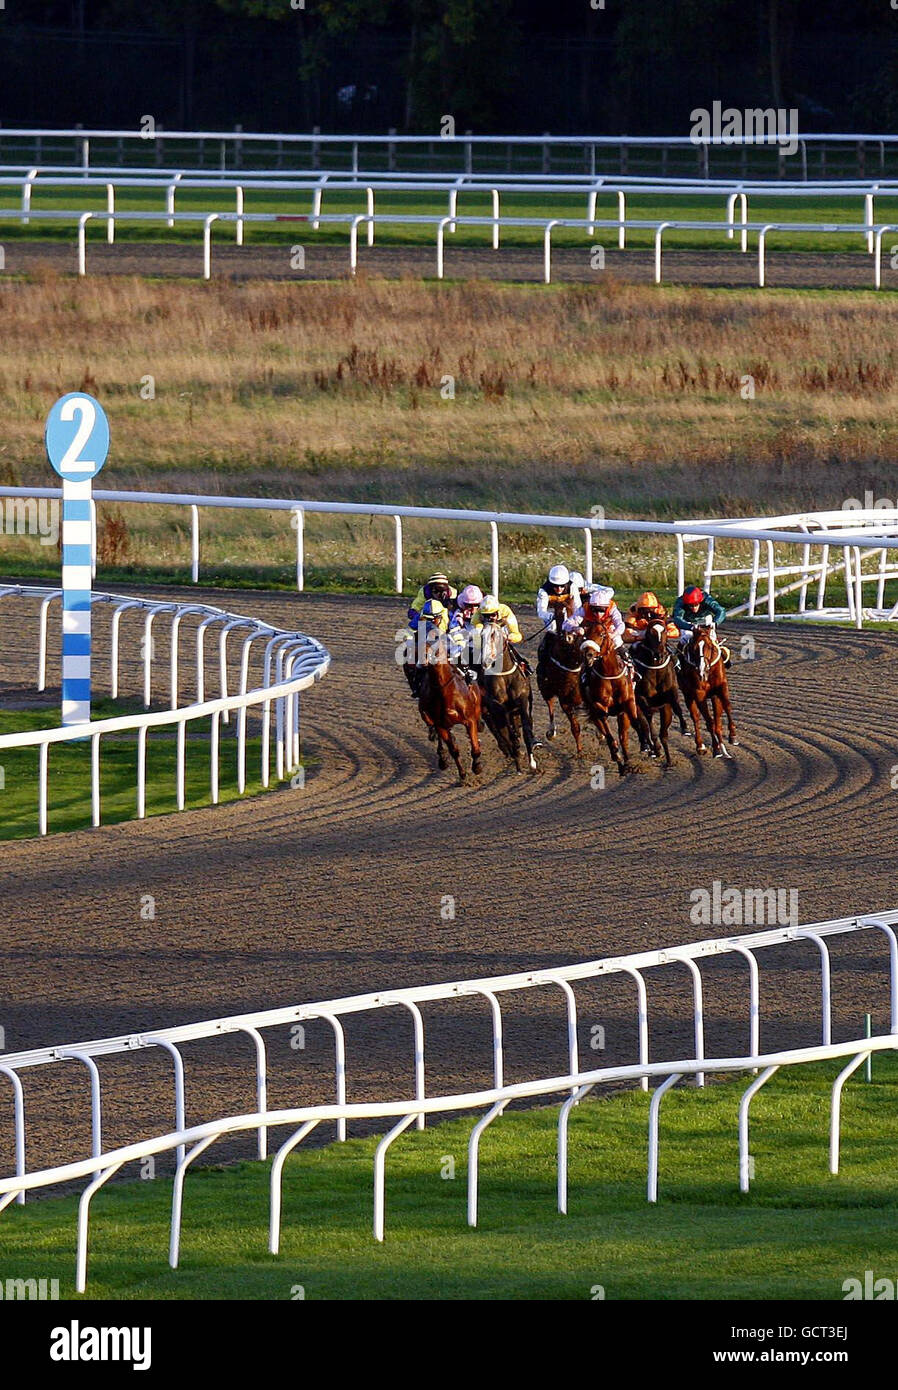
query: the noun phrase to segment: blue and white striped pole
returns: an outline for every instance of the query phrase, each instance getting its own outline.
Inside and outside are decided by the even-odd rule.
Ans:
[[[106,415],[96,399],[84,393],[71,393],[58,400],[48,415],[45,435],[48,458],[63,481],[62,542],[63,629],[62,636],[62,725],[87,724],[91,711],[91,627],[92,537],[91,505],[92,481],[104,465],[109,447],[109,429]]]

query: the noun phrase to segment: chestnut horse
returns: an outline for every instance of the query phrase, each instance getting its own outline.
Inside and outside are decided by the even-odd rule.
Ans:
[[[727,758],[731,756],[722,737],[722,713],[726,714],[730,741],[734,746],[738,746],[730,702],[722,649],[718,641],[713,622],[694,626],[691,639],[681,651],[678,672],[678,681],[694,724],[696,751],[701,754],[707,751],[702,739],[700,719],[702,715],[711,737],[713,756]]]
[[[555,704],[556,698],[568,720],[575,743],[578,757],[582,757],[581,728],[575,711],[583,704],[579,680],[583,662],[580,653],[581,634],[579,630],[563,631],[564,608],[559,605],[556,609],[556,631],[548,630],[541,643],[537,668],[537,684],[549,711],[548,740],[556,738]]]
[[[626,663],[614,645],[611,635],[607,630],[597,629],[594,637],[583,640],[581,650],[585,665],[580,679],[589,719],[603,735],[621,776],[632,770],[628,750],[628,737],[631,724],[637,728],[641,750],[648,748],[648,726],[637,705],[632,676]],[[612,733],[608,720],[616,714],[618,723],[619,746]]]
[[[429,641],[420,680],[418,708],[426,725],[435,732],[438,742],[438,763],[441,770],[448,767],[447,751],[455,761],[461,783],[466,779],[458,750],[450,735],[451,729],[458,724],[464,726],[469,734],[472,752],[472,772],[476,775],[482,771],[482,753],[478,730],[481,725],[482,693],[477,682],[469,685],[462,674],[448,661],[448,645],[445,637],[440,635],[439,639]]]
[[[635,691],[637,704],[646,721],[654,757],[660,756],[663,748],[666,768],[671,766],[668,733],[675,712],[678,718],[681,733],[686,733],[686,725],[679,699],[673,659],[666,646],[667,619],[660,619],[649,622],[641,639],[630,646],[629,653],[635,665],[637,677]],[[660,741],[655,738],[653,726],[655,712],[659,713]]]
[[[484,696],[483,712],[486,722],[504,755],[513,760],[518,771],[522,771],[521,746],[523,742],[530,771],[539,771],[533,751],[534,741],[532,718],[532,689],[529,677],[513,658],[507,634],[501,625],[485,619],[480,630],[482,677]]]

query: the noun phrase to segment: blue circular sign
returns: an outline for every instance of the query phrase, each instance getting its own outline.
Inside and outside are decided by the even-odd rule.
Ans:
[[[57,400],[48,414],[45,430],[46,451],[51,465],[62,478],[73,481],[86,481],[95,477],[103,467],[108,453],[110,440],[108,420],[102,407],[96,399],[84,392],[72,392]]]

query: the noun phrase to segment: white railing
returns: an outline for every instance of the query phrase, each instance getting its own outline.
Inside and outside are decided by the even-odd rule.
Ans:
[[[777,200],[860,198],[863,226],[874,227],[876,197],[898,197],[898,183],[894,180],[819,181],[812,183],[723,179],[719,180],[649,179],[633,176],[615,180],[606,176],[523,176],[510,180],[478,174],[464,174],[442,179],[434,175],[395,175],[366,171],[350,175],[336,171],[279,174],[261,170],[246,170],[238,176],[223,174],[212,176],[201,170],[130,169],[125,175],[112,168],[74,177],[69,169],[0,166],[0,187],[20,188],[22,226],[30,222],[35,188],[94,190],[106,193],[107,240],[114,243],[117,190],[164,194],[167,227],[174,227],[176,194],[186,192],[231,192],[235,199],[235,241],[243,245],[247,193],[311,193],[310,219],[313,230],[318,230],[325,193],[365,193],[369,246],[374,243],[376,193],[410,192],[446,196],[451,232],[456,231],[460,194],[491,195],[494,247],[498,249],[501,224],[500,198],[507,195],[553,197],[586,196],[587,236],[595,235],[598,198],[617,199],[618,248],[625,249],[627,226],[640,224],[627,218],[627,196],[724,199],[726,238],[733,241],[737,228],[741,233],[741,251],[748,251],[748,196]],[[874,254],[874,231],[868,230],[865,237],[868,252]],[[195,215],[204,217],[217,210],[207,207]],[[735,222],[735,205],[739,201],[741,221]],[[82,214],[74,209],[68,215],[73,222]],[[710,221],[706,227],[714,231],[718,224]],[[826,224],[812,223],[815,231]]]
[[[779,928],[547,970],[390,991],[236,1016],[141,1034],[5,1054],[0,1072],[12,1082],[15,1106],[16,1175],[0,1179],[0,1209],[33,1190],[86,1177],[90,1180],[79,1205],[76,1287],[85,1287],[89,1212],[93,1195],[128,1162],[176,1150],[169,1262],[177,1266],[184,1181],[188,1167],[221,1136],[256,1130],[259,1158],[266,1157],[268,1129],[289,1125],[293,1131],[276,1153],[272,1167],[269,1248],[278,1253],[283,1165],[288,1154],[319,1125],[335,1120],[338,1139],[345,1139],[348,1120],[394,1118],[397,1122],[378,1144],[375,1159],[374,1234],[384,1239],[385,1155],[396,1138],[415,1121],[423,1129],[426,1115],[476,1109],[485,1112],[470,1134],[468,1175],[468,1221],[476,1226],[479,1141],[485,1129],[515,1100],[564,1095],[559,1121],[558,1210],[567,1211],[567,1126],[571,1109],[597,1085],[632,1080],[648,1090],[649,1078],[663,1078],[650,1104],[648,1199],[657,1199],[659,1108],[665,1091],[685,1076],[703,1085],[706,1074],[762,1070],[743,1095],[739,1118],[740,1187],[749,1190],[748,1115],[751,1099],[779,1067],[850,1057],[852,1062],[837,1077],[831,1097],[830,1171],[838,1171],[840,1099],[845,1080],[872,1053],[898,1048],[898,910],[880,914]],[[91,1157],[26,1173],[24,1091],[20,1074],[33,1067],[73,1061],[86,1068],[90,1079],[92,1124]],[[174,1061],[175,1131],[110,1150],[103,1149],[100,1074],[95,1059],[126,1052],[137,1058],[154,1046],[164,1048]],[[481,997],[489,1004],[492,1023],[493,1085],[473,1092],[427,1097],[424,1084],[424,1023],[420,1006],[431,1001]],[[765,1055],[760,1048],[759,950],[798,943],[809,943],[820,956],[822,1043]],[[414,1099],[347,1103],[343,1016],[398,1007],[412,1015]],[[870,929],[886,935],[889,964],[889,1028],[886,1034],[832,1044],[831,962],[828,941]],[[186,1126],[182,1045],[189,1041],[238,1033],[249,1035],[255,1046],[257,1107],[251,1114],[224,1117],[200,1126]],[[319,1019],[329,1023],[335,1035],[336,1102],[270,1111],[266,1104],[266,1050],[262,1029]],[[563,1075],[505,1086],[501,995],[541,987],[560,989],[564,995],[569,1068]],[[573,984],[621,974],[636,983],[639,1063],[582,1070],[577,1049],[578,1015]],[[740,956],[748,966],[749,1051],[738,1057],[708,1059],[705,1054],[702,976],[698,962],[728,955]],[[648,1053],[648,1005],[644,971],[678,964],[687,968],[692,981],[694,1056],[685,1060],[651,1062]]]
[[[100,754],[104,736],[136,732],[136,815],[139,820],[146,816],[146,772],[148,732],[169,727],[176,731],[175,788],[177,810],[185,809],[187,725],[201,719],[210,721],[210,800],[218,805],[221,726],[237,715],[237,789],[242,795],[247,783],[247,725],[249,709],[262,708],[260,781],[265,788],[270,785],[272,730],[271,711],[275,709],[275,762],[278,781],[298,768],[301,755],[299,695],[319,681],[329,668],[329,654],[319,642],[300,633],[283,631],[261,621],[201,604],[157,601],[103,593],[91,594],[92,609],[110,614],[109,686],[112,699],[119,696],[120,640],[123,619],[128,612],[142,618],[141,658],[144,707],[151,706],[155,655],[154,622],[169,621],[168,710],[118,716],[76,725],[0,735],[0,751],[28,748],[38,749],[38,825],[40,836],[48,833],[50,747],[76,740],[90,741],[90,781],[91,825],[101,825]],[[29,586],[0,587],[0,601],[11,598],[40,602],[37,691],[46,689],[49,615],[52,604],[62,599],[62,590]],[[197,620],[195,635],[195,702],[180,705],[181,680],[180,643],[184,619]],[[217,699],[205,699],[205,635],[218,635],[218,665],[221,693]],[[231,634],[241,636],[238,690],[228,693],[228,647]],[[250,660],[255,642],[265,642],[258,687],[249,687]]]
[[[501,587],[499,527],[528,527],[581,533],[584,576],[589,584],[595,577],[594,540],[604,532],[670,537],[676,546],[676,591],[684,590],[688,569],[702,568],[705,588],[712,588],[716,579],[747,579],[748,597],[729,611],[755,618],[762,610],[770,623],[792,614],[777,608],[777,599],[798,590],[798,616],[846,619],[861,629],[866,619],[898,620],[898,605],[885,605],[885,584],[898,576],[898,511],[875,508],[812,512],[783,516],[713,520],[689,519],[668,522],[606,517],[599,505],[589,517],[275,498],[255,498],[95,489],[93,502],[178,507],[190,512],[192,583],[199,583],[201,552],[200,512],[206,508],[288,513],[295,534],[297,591],[305,589],[307,514],[385,517],[393,523],[394,591],[402,593],[404,585],[404,517],[487,526],[489,533],[490,589],[498,595]],[[0,497],[30,499],[61,498],[60,488],[0,487]],[[750,564],[723,565],[720,561],[721,547],[728,542],[751,548]],[[827,583],[836,578],[844,585],[845,606],[826,607]],[[687,555],[687,546],[698,542],[705,545],[705,558],[696,565]],[[864,607],[864,587],[876,584],[876,606]],[[799,558],[784,562],[775,549],[785,547]],[[816,585],[817,607],[808,607],[808,592]],[[758,592],[763,581],[767,592]]]
[[[461,227],[492,228],[492,247],[499,250],[501,228],[528,228],[543,232],[543,281],[552,283],[551,235],[556,227],[582,231],[594,238],[599,229],[616,233],[619,247],[625,246],[627,232],[634,229],[652,232],[654,244],[654,283],[662,284],[663,235],[669,231],[720,231],[730,240],[739,232],[742,251],[747,251],[748,233],[758,233],[758,286],[766,286],[767,244],[769,233],[861,236],[874,257],[873,288],[882,288],[882,239],[887,232],[898,233],[898,223],[752,222],[729,219],[721,223],[704,220],[619,217],[615,219],[507,216],[496,213],[492,216],[403,214],[389,213],[302,214],[244,211],[241,198],[236,212],[168,212],[60,209],[56,210],[30,210],[27,220],[77,224],[77,273],[82,277],[87,274],[87,224],[95,220],[107,222],[107,242],[114,241],[114,223],[120,221],[138,224],[164,223],[169,229],[178,223],[203,226],[203,279],[212,278],[212,229],[215,223],[235,223],[237,245],[244,245],[244,224],[305,223],[314,231],[324,224],[349,228],[349,271],[355,275],[358,264],[358,235],[360,226],[368,227],[368,244],[373,246],[375,225],[434,227],[436,234],[436,278],[444,279],[445,234]],[[20,209],[0,208],[0,221],[21,218]],[[373,195],[369,189],[369,206],[373,206]],[[494,207],[498,193],[494,190]]]
[[[317,168],[324,151],[342,154],[353,171],[358,170],[361,150],[370,158],[379,152],[392,171],[401,157],[428,165],[453,163],[457,172],[472,172],[475,158],[491,162],[491,167],[538,160],[544,173],[550,173],[553,160],[595,174],[600,156],[611,158],[626,175],[630,157],[656,154],[664,173],[670,156],[681,155],[696,159],[700,175],[709,177],[712,157],[729,161],[737,154],[745,172],[749,152],[756,148],[775,153],[777,171],[784,172],[788,161],[795,160],[801,178],[807,178],[813,155],[824,172],[827,157],[853,147],[854,162],[863,171],[868,158],[877,158],[881,169],[898,139],[894,134],[858,133],[803,133],[795,137],[793,150],[791,137],[770,134],[704,139],[687,135],[666,136],[592,135],[475,135],[469,131],[452,136],[383,134],[322,134],[317,128],[305,133],[224,131],[167,131],[157,124],[154,130],[74,128],[0,128],[0,150],[26,145],[40,164],[47,148],[71,150],[75,167],[90,169],[93,144],[111,147],[120,163],[133,153],[143,160],[151,148],[158,163],[163,163],[166,142],[177,147],[196,146],[204,163],[207,145],[214,149],[220,168],[242,166],[245,145],[257,161],[263,151],[279,164],[300,152]]]

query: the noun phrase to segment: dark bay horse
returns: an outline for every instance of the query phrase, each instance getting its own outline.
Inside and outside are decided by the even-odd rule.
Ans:
[[[583,640],[581,652],[585,662],[581,682],[589,719],[603,735],[621,776],[632,770],[628,750],[628,736],[631,725],[636,727],[641,749],[648,748],[648,726],[637,705],[631,672],[615,647],[608,630],[597,630],[595,637]],[[617,715],[619,744],[612,734],[608,720]]]
[[[738,746],[730,702],[722,649],[713,624],[697,622],[690,640],[681,651],[677,678],[694,724],[696,751],[700,754],[707,750],[702,740],[700,714],[703,718],[711,737],[713,756],[727,758],[731,756],[723,740],[722,731],[722,713],[726,714],[730,741],[734,746]]]
[[[642,638],[630,646],[629,653],[636,669],[635,693],[637,704],[646,721],[654,757],[660,756],[663,748],[666,768],[671,766],[668,734],[674,712],[678,717],[681,734],[686,732],[686,725],[679,699],[673,656],[667,651],[666,639],[667,619],[659,619],[648,623]],[[656,712],[659,716],[660,742],[654,736],[653,719]]]
[[[541,643],[537,672],[537,684],[549,711],[548,740],[556,738],[555,704],[557,700],[568,719],[574,739],[578,757],[582,757],[581,729],[576,712],[583,702],[580,686],[582,659],[580,655],[581,634],[579,629],[566,631],[563,626],[564,610],[559,607],[556,612],[556,631],[548,630]]]
[[[522,742],[530,771],[535,772],[539,769],[533,752],[534,740],[532,720],[533,695],[529,677],[513,658],[506,632],[500,624],[485,619],[480,630],[480,654],[484,695],[483,713],[488,726],[505,756],[513,760],[518,771],[522,771],[521,762]]]
[[[460,781],[464,782],[465,776],[458,750],[450,734],[452,728],[460,724],[468,731],[472,752],[472,772],[476,775],[482,771],[482,752],[478,733],[482,715],[482,692],[478,683],[468,684],[464,677],[448,660],[448,644],[444,635],[440,634],[428,640],[425,662],[421,671],[418,707],[425,724],[436,733],[438,744],[438,763],[441,770],[448,767],[447,751],[452,756],[458,770]]]

